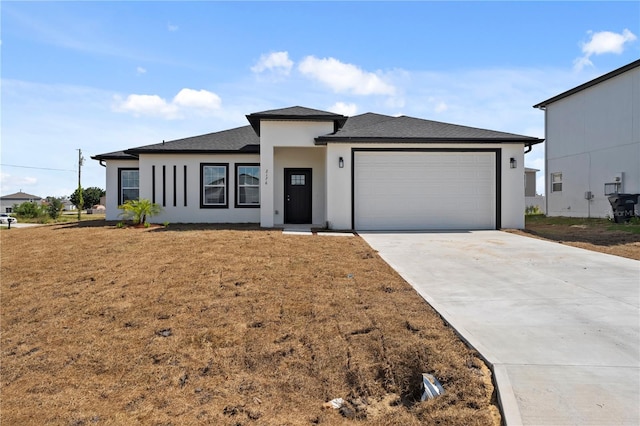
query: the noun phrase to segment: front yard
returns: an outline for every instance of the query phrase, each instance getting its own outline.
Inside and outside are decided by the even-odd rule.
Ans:
[[[501,424],[489,371],[474,351],[467,348],[435,312],[359,237],[291,236],[272,230],[171,225],[167,228],[120,229],[101,221],[2,231],[1,236],[1,419],[3,424],[53,424],[76,425],[103,424],[349,424],[359,417],[374,425],[451,424]],[[429,401],[417,402],[422,372],[434,374],[444,386],[445,394]],[[322,405],[333,398],[344,398],[349,404],[343,414]]]

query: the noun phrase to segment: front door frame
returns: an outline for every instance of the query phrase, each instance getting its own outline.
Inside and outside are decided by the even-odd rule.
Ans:
[[[312,208],[312,168],[284,168],[284,223],[299,224],[311,224],[313,211]],[[299,201],[303,204],[291,204],[292,189],[291,180],[291,176],[297,174],[305,174],[305,180],[304,188],[306,190],[304,194],[298,194],[305,198]]]

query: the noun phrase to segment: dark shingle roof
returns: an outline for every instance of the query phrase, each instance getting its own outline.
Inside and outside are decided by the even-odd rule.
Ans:
[[[254,113],[250,114],[246,116],[257,135],[260,135],[260,121],[264,119],[277,120],[293,120],[316,121],[333,121],[336,130],[342,126],[348,120],[346,116],[325,111],[298,106],[277,109]]]
[[[355,142],[418,143],[429,142],[433,143],[442,142],[513,142],[535,144],[544,141],[537,138],[509,133],[420,119],[405,116],[384,118],[389,116],[384,116],[371,119],[372,124],[365,126],[349,126],[349,122],[340,130],[334,134],[317,137],[315,142],[322,145],[331,142]]]
[[[601,76],[553,97],[537,104],[532,107],[535,108],[543,108],[552,103],[567,97],[588,88],[610,79],[630,70],[640,66],[640,59],[626,65]]]
[[[226,153],[230,152],[259,153],[259,139],[251,127],[247,125],[243,127],[212,133],[135,148],[125,151],[127,154],[154,153],[162,152],[171,153]]]
[[[374,113],[369,112],[355,116],[349,117],[347,121],[340,131],[343,132],[349,131],[374,125],[385,121],[394,119],[396,117]]]
[[[260,153],[260,141],[258,134],[260,120],[265,119],[334,121],[334,133],[317,137],[316,144],[321,145],[331,142],[369,143],[373,142],[396,143],[405,143],[472,142],[476,143],[509,142],[523,143],[530,145],[541,143],[542,139],[514,134],[414,118],[405,116],[395,117],[380,114],[368,113],[350,117],[323,111],[296,106],[290,108],[278,109],[251,114],[247,116],[251,124],[243,127],[176,140],[93,156],[94,160],[121,159],[135,159],[141,153]]]
[[[292,118],[301,117],[328,117],[333,118],[344,117],[346,116],[326,111],[320,110],[299,106],[295,106],[291,107],[283,108],[252,113],[247,116],[274,117],[294,117]]]
[[[38,196],[26,193],[25,193],[21,191],[16,193],[7,195],[0,197],[0,199],[5,200],[26,200],[24,201],[33,200],[41,200],[42,198]]]

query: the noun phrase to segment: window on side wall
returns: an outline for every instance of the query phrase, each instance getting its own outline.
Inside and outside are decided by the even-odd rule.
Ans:
[[[139,170],[131,168],[123,168],[119,170],[118,178],[119,182],[118,201],[118,205],[121,205],[129,200],[135,200],[139,198]]]
[[[236,201],[235,206],[239,208],[246,207],[260,207],[260,168],[258,164],[236,164]]]
[[[552,173],[551,176],[551,192],[561,192],[562,190],[562,173]]]
[[[228,208],[228,164],[219,164],[203,163],[201,166],[201,208]]]

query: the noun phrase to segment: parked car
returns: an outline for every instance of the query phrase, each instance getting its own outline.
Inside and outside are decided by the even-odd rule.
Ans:
[[[6,213],[0,213],[0,223],[3,224],[13,223],[17,223],[19,221],[14,217],[13,217]]]

